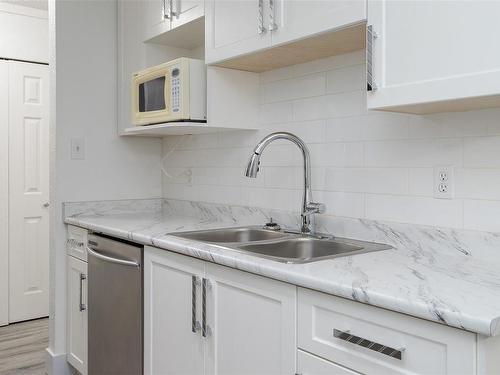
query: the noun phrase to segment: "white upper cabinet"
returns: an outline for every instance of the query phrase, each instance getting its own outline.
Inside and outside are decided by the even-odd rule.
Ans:
[[[204,15],[204,0],[172,0],[172,10],[171,27],[175,28],[199,18]]]
[[[169,4],[167,0],[149,0],[144,2],[145,30],[144,40],[148,40],[164,33],[170,30],[171,26],[170,17],[171,17]]]
[[[206,63],[214,63],[263,50],[267,48],[277,46],[313,36],[325,32],[332,31],[366,21],[366,0],[349,0],[341,1],[319,0],[206,0],[206,22],[205,26],[206,48]],[[316,57],[316,52],[308,50],[308,54]]]
[[[178,27],[198,19],[204,16],[204,0],[148,0],[144,2],[145,26],[145,31],[144,40],[149,41],[164,43],[162,35]],[[176,47],[185,47],[181,45],[175,44]]]
[[[206,9],[205,24],[205,58],[207,63],[218,61],[266,48],[271,46],[271,40],[270,35],[265,28],[268,10],[264,3],[269,0],[244,0],[240,1],[232,0],[207,0],[205,4]]]
[[[272,44],[277,45],[288,42],[319,33],[334,30],[338,28],[352,25],[366,20],[366,0],[340,0],[336,1],[326,0],[268,0],[266,4],[270,4],[269,14],[270,18],[268,28],[273,29],[272,34]],[[274,17],[274,25],[272,21]]]
[[[416,113],[426,113],[487,107],[500,105],[500,51],[498,39],[498,16],[500,12],[500,1],[404,1],[368,0],[368,23],[376,34],[372,44],[368,43],[368,53],[371,47],[373,52],[372,63],[373,78],[376,88],[368,94],[368,108],[379,109]]]

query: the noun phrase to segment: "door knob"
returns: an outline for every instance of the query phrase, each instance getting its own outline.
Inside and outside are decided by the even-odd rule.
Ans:
[[[51,204],[47,202],[43,204],[43,208],[48,208],[50,205]]]

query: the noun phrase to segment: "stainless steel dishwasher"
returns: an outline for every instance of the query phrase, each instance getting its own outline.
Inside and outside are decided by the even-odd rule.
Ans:
[[[143,373],[143,301],[142,290],[143,284],[142,265],[143,247],[126,241],[122,241],[99,235],[91,234],[88,239],[88,374],[97,375],[137,375]]]

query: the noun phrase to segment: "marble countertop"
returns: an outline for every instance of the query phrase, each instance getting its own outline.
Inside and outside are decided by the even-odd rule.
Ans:
[[[233,219],[224,220],[220,217],[216,220],[204,215],[190,215],[184,216],[159,210],[138,210],[130,212],[97,213],[93,211],[76,213],[66,212],[65,223],[74,225],[139,243],[169,250],[227,266],[338,296],[489,336],[497,335],[500,331],[500,258],[488,260],[467,256],[459,256],[402,246],[389,250],[338,258],[303,264],[286,264],[241,253],[215,245],[206,244],[173,236],[168,233],[192,230],[227,227],[252,224],[248,222],[237,222]]]

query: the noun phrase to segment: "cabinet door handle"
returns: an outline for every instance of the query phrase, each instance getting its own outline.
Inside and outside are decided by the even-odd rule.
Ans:
[[[174,10],[173,3],[174,0],[170,0],[171,4],[171,13],[172,17],[177,17],[175,18],[179,19],[181,12],[181,0],[176,0],[176,5]]]
[[[163,15],[164,19],[171,19],[172,11],[172,0],[163,0]]]
[[[373,25],[368,25],[366,31],[366,65],[367,73],[366,71],[367,87],[367,91],[373,91],[377,90],[377,85],[374,78],[373,69],[373,65],[374,57],[373,58],[374,50],[374,40],[378,37],[377,33],[373,29]]]
[[[81,312],[85,310],[86,310],[87,306],[83,302],[83,281],[87,279],[87,277],[85,274],[81,273],[80,272],[79,282],[80,280],[79,291],[79,311]]]
[[[197,321],[196,316],[196,307],[197,287],[200,283],[199,278],[193,274],[192,279],[192,332],[196,334],[200,328],[200,323]]]
[[[207,290],[210,286],[210,282],[207,278],[203,278],[202,283],[202,337],[206,338],[210,332],[210,329],[207,324]]]
[[[258,32],[259,34],[263,34],[267,31],[266,30],[264,26],[264,3],[263,5],[264,0],[258,0]]]
[[[387,346],[353,335],[348,331],[343,331],[335,329],[334,328],[333,333],[334,337],[347,342],[352,343],[356,345],[361,346],[367,349],[378,352],[387,356],[400,360],[402,360],[402,354],[406,348],[397,349]]]
[[[278,28],[278,26],[275,21],[275,0],[269,0],[269,11],[270,11],[269,15],[269,19],[270,23],[269,24],[269,31],[276,31]]]

